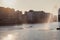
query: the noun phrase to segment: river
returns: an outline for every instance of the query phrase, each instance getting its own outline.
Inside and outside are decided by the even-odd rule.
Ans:
[[[0,40],[60,40],[60,30],[57,30],[55,29],[59,27],[58,23],[59,24],[58,22],[52,22],[54,23],[49,23],[37,24],[24,24],[17,26],[18,25],[12,26],[6,26],[0,27]]]

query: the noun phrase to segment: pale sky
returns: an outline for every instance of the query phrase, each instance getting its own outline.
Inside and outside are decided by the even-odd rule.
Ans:
[[[56,14],[56,16],[58,12],[58,8],[60,8],[60,0],[0,0],[0,6],[4,7],[8,7],[16,9],[23,11],[29,10],[32,9],[36,11],[41,11],[42,10],[46,12],[53,13],[51,14]]]

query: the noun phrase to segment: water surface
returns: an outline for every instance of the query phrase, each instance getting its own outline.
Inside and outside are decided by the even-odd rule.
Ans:
[[[58,27],[59,27],[58,24],[58,22],[56,22],[47,24],[46,23],[44,24],[24,24],[17,26],[18,25],[12,26],[8,27],[10,26],[6,27],[8,26],[4,27],[0,27],[0,40],[60,40],[60,31],[55,29]],[[31,26],[32,26],[32,27],[31,28]]]

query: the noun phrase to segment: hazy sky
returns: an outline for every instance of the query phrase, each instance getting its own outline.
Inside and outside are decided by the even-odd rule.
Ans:
[[[60,0],[0,0],[0,6],[13,8],[24,11],[27,10],[33,9],[34,10],[43,10],[43,11],[52,13],[57,15],[58,9],[59,7],[60,9]]]

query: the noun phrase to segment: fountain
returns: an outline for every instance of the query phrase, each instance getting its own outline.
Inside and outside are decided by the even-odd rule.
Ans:
[[[51,21],[51,16],[50,14],[47,20],[47,23],[45,25],[45,30],[49,30],[49,25]]]

